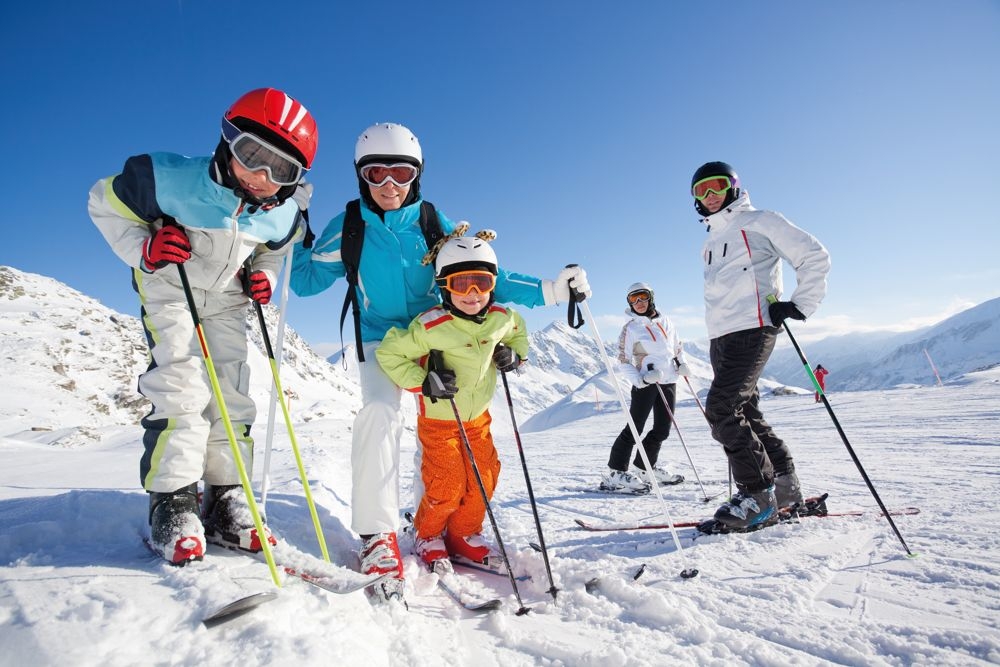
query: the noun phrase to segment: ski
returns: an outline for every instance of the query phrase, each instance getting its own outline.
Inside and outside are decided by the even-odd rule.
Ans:
[[[599,486],[595,487],[562,487],[563,491],[574,493],[581,493],[598,494],[604,496],[642,496],[649,495],[651,491],[651,487],[647,487],[639,490],[625,490],[627,489],[612,490]]]
[[[206,628],[211,628],[248,613],[257,607],[278,597],[277,591],[271,590],[252,593],[236,599],[218,609],[202,619],[202,622]],[[158,552],[151,542],[147,534],[141,537],[146,546],[158,559],[162,559],[162,554]],[[200,558],[171,563],[165,560],[160,561],[176,567],[184,567],[189,564],[199,563],[204,559]],[[197,566],[193,566],[191,570],[197,570]]]
[[[491,553],[486,562],[482,563],[457,555],[450,555],[449,559],[452,564],[465,568],[501,577],[507,580],[508,576],[500,555]],[[528,574],[514,577],[518,581],[525,581],[531,578]]]
[[[334,594],[349,594],[377,584],[387,578],[390,574],[365,575],[347,567],[324,561],[300,550],[281,539],[272,548],[272,553],[279,570],[290,576],[295,577],[313,586]],[[263,552],[252,552],[230,547],[221,547],[237,553],[244,554],[262,562],[266,562]]]
[[[826,518],[863,516],[869,514],[869,510],[850,510],[831,512],[826,510],[825,501],[828,493],[821,496],[807,499],[799,509],[787,508],[782,509],[776,522],[763,525],[774,525],[774,523],[787,522],[806,517]],[[667,523],[599,523],[591,522],[581,519],[573,519],[579,527],[589,531],[628,531],[651,530],[667,530],[671,528],[697,528],[714,521],[714,519],[686,520],[674,522],[672,525]],[[914,515],[920,512],[919,508],[913,507],[904,507],[888,511],[892,515]]]
[[[437,586],[456,602],[468,611],[479,613],[501,609],[503,605],[502,600],[498,598],[485,598],[468,591],[467,583],[459,574],[455,572],[450,561],[442,559],[428,566],[431,572],[438,576]]]
[[[236,600],[226,605],[201,620],[205,628],[211,628],[245,614],[259,606],[278,597],[278,593],[274,591],[265,591],[252,594]]]

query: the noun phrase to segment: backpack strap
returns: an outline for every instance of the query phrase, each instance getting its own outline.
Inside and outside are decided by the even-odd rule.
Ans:
[[[365,361],[361,338],[360,309],[356,286],[358,282],[360,259],[364,240],[365,224],[361,214],[360,205],[360,199],[349,201],[346,207],[342,233],[341,248],[341,259],[344,265],[348,286],[345,297],[340,318],[340,332],[342,347],[342,359],[345,352],[343,340],[343,328],[349,304],[352,308],[356,342],[356,352],[360,363]]]
[[[342,308],[340,320],[340,327],[343,357],[343,327],[349,303],[352,308],[356,342],[356,350],[359,362],[365,362],[361,332],[360,309],[357,286],[359,281],[360,260],[365,231],[365,223],[361,214],[361,204],[359,199],[347,203],[342,233],[341,248],[341,260],[344,264],[348,288]],[[428,249],[434,248],[445,236],[436,209],[432,203],[425,200],[421,202],[419,224]]]

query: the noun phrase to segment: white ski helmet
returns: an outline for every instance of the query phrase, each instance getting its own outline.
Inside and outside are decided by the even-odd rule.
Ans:
[[[441,278],[460,271],[479,269],[487,270],[496,275],[498,271],[497,257],[488,241],[476,236],[464,236],[450,239],[444,243],[437,254],[435,261],[436,278]],[[485,232],[494,236],[493,232]]]
[[[409,162],[420,168],[423,164],[422,152],[419,142],[413,133],[405,126],[393,123],[380,123],[367,128],[358,138],[355,149],[355,165],[361,168],[363,162],[387,160]]]
[[[652,288],[646,283],[642,282],[636,282],[629,287],[627,293],[627,297],[637,292],[645,291],[650,293],[651,299],[654,295]]]

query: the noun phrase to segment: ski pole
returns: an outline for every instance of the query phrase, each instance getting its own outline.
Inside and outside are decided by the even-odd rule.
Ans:
[[[688,388],[705,419],[708,421],[707,414],[698,396],[689,380],[687,376],[683,376]]]
[[[451,397],[449,399],[456,421],[460,437],[468,457],[499,548],[504,561],[510,582],[519,606],[516,615],[524,615],[530,611],[522,602],[512,570],[491,506],[478,466],[455,399]],[[443,369],[443,352],[439,350],[431,350],[429,354],[428,369]]]
[[[261,479],[261,507],[265,509],[270,485],[270,466],[274,432],[277,401],[277,386],[272,383],[269,401],[266,440],[262,474]],[[294,247],[286,257],[281,292],[281,302],[279,308],[279,318],[277,326],[278,331],[275,343],[275,353],[279,373],[282,359],[283,342],[289,290],[289,285]]]
[[[625,397],[619,384],[598,329],[584,296],[571,287],[571,299],[578,301],[591,325],[591,329],[606,367],[610,381],[614,388],[639,451],[640,455],[647,470],[651,471],[653,467],[641,443],[640,435],[628,409]],[[670,530],[676,547],[679,553],[685,553],[680,541],[677,531],[673,524],[673,520],[654,475],[650,473],[650,481],[656,496],[662,507],[664,515],[670,525]],[[679,575],[683,578],[694,578],[698,573],[698,569],[685,567]]]
[[[711,423],[707,416],[707,413],[691,383],[687,376],[683,376],[689,390],[704,417],[711,427]],[[732,468],[730,463],[728,466],[728,487],[729,497],[732,497],[733,493],[733,489]]]
[[[680,441],[694,473],[703,494],[702,502],[708,502],[712,500],[705,489],[689,451],[683,438],[680,427],[673,411],[670,407],[668,400],[661,386],[657,383],[655,385],[670,419],[674,426]],[[649,364],[650,368],[654,365]]]
[[[263,521],[256,502],[248,475],[225,402],[214,364],[211,357],[184,265],[176,264],[177,268],[198,338],[203,358],[217,404],[228,438],[230,446],[257,533],[273,581],[277,587],[281,586],[274,557],[271,551],[268,533],[264,530]]]
[[[283,415],[306,499],[322,555],[326,562],[330,562],[325,540],[300,452],[280,380],[277,362],[271,343],[262,307],[258,301],[252,299],[258,318],[260,329],[272,372],[273,385],[276,391]],[[249,257],[244,264],[243,276],[245,281],[249,281],[250,263]]]
[[[554,583],[537,507],[529,475],[521,440],[514,413],[506,372],[500,371],[502,381],[511,418],[513,430],[525,478],[529,499],[533,514],[547,576],[551,587],[547,592],[552,595],[554,602],[558,591]]]
[[[786,322],[781,323],[799,357],[807,374],[821,398],[844,444],[867,486],[909,557],[916,556],[910,550],[885,505],[879,495],[850,443],[825,394],[818,382],[805,355],[798,344]],[[774,294],[767,296],[767,301],[772,304],[778,301]]]

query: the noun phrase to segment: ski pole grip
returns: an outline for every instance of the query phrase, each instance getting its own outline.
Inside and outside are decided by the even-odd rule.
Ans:
[[[582,301],[587,297],[571,285],[568,285],[570,297],[568,304],[567,315],[567,321],[569,326],[574,329],[580,329],[585,323],[578,303]],[[570,268],[577,267],[577,264],[569,264],[564,268]]]

